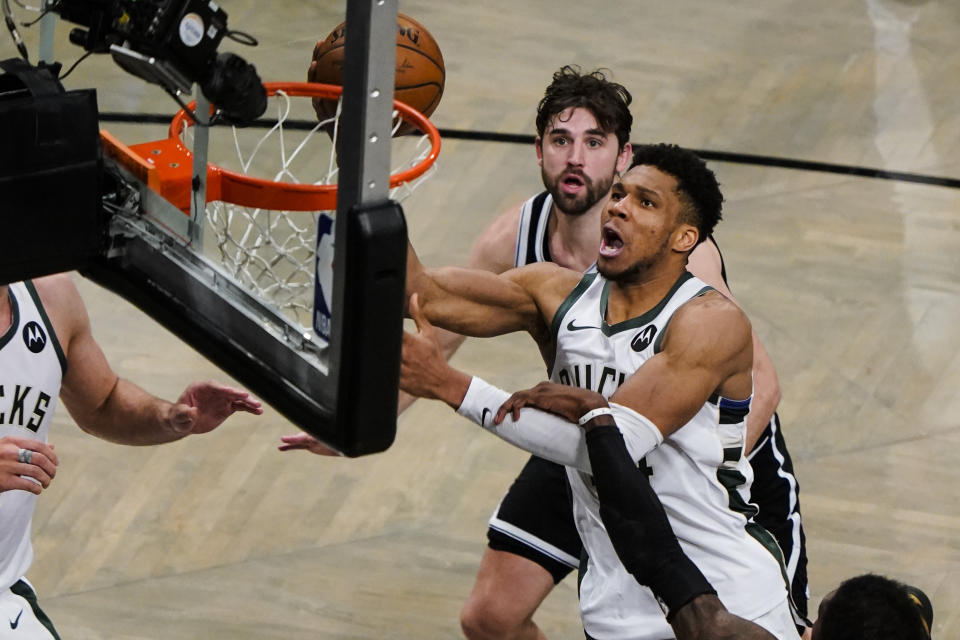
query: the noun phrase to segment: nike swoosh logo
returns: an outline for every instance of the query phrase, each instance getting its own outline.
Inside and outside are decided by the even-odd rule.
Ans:
[[[599,331],[600,327],[594,326],[578,326],[574,324],[576,320],[571,320],[566,327],[570,331],[574,331],[590,329],[595,329]]]
[[[13,630],[17,629],[19,622],[23,612],[22,608],[14,620],[10,621],[10,626],[11,630]]]
[[[481,419],[481,426],[485,426],[488,414],[492,414],[492,411],[488,408],[484,408],[482,412]]]

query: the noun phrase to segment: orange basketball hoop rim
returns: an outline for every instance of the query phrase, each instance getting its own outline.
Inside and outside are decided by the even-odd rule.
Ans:
[[[105,152],[123,165],[142,181],[180,209],[188,212],[190,207],[192,154],[181,138],[182,132],[195,123],[185,110],[181,110],[172,118],[168,139],[126,146],[104,130],[100,133]],[[295,211],[336,210],[337,184],[305,184],[272,181],[232,171],[207,162],[207,201],[221,201],[252,208]],[[394,108],[404,122],[409,123],[428,137],[431,149],[412,166],[391,175],[389,184],[392,188],[420,177],[433,165],[440,151],[441,139],[439,132],[427,117],[405,103],[394,101]],[[264,83],[268,95],[285,94],[292,97],[338,99],[343,90],[340,86],[301,82]],[[190,102],[189,109],[195,109],[195,102]]]

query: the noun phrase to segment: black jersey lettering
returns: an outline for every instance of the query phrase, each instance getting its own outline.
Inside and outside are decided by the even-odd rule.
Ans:
[[[47,412],[51,398],[49,395],[41,391],[38,396],[32,415],[27,425],[27,428],[36,433],[38,431],[43,419]]]
[[[626,373],[618,370],[613,366],[598,363],[594,364],[578,364],[561,368],[557,373],[557,380],[563,384],[598,392],[606,397],[610,397],[613,393],[626,380]],[[594,366],[600,372],[594,381]]]
[[[23,426],[24,412],[24,406],[27,395],[31,391],[31,386],[23,386],[21,395],[21,386],[16,384],[14,391],[12,404],[9,417],[9,424],[14,424],[15,420],[19,426]]]

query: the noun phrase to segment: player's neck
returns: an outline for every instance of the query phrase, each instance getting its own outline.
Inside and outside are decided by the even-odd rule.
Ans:
[[[551,210],[548,226],[549,247],[552,261],[564,267],[580,271],[584,271],[596,262],[600,241],[600,216],[603,206],[601,202],[582,214],[570,215],[562,212],[554,205]]]
[[[645,270],[628,279],[611,281],[606,318],[608,324],[613,325],[642,315],[659,304],[670,291],[685,270],[682,264],[670,262],[659,267]]]

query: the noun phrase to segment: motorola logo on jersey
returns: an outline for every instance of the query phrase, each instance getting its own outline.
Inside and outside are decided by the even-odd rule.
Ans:
[[[657,332],[657,327],[654,325],[648,325],[634,337],[631,343],[632,349],[637,352],[641,352],[647,348],[652,342]]]
[[[32,352],[36,354],[40,353],[46,345],[47,341],[46,335],[42,327],[36,321],[30,321],[23,327],[22,336],[25,346]]]

